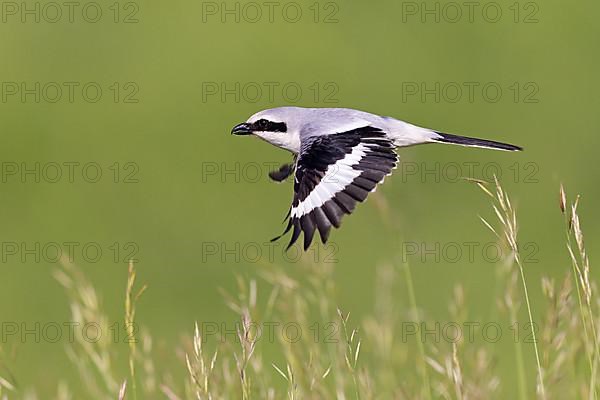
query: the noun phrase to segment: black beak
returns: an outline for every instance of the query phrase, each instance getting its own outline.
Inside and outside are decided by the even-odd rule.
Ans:
[[[242,123],[233,127],[232,131],[231,129],[231,134],[240,135],[248,135],[252,134],[252,130],[250,129],[250,125],[246,123]]]

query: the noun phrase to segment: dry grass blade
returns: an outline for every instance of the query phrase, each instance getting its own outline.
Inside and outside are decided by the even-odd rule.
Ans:
[[[9,368],[5,364],[4,359],[3,361],[4,356],[2,347],[0,347],[0,366],[3,371],[3,374],[8,375],[9,379],[0,375],[0,396],[2,393],[2,387],[10,391],[15,391],[16,389],[15,384],[11,383],[11,381],[15,381],[14,377]]]
[[[594,314],[593,294],[593,287],[590,281],[590,264],[585,245],[584,235],[581,226],[578,210],[580,196],[577,196],[575,200],[569,208],[569,214],[565,213],[566,209],[567,198],[566,191],[561,183],[560,192],[560,205],[561,211],[565,216],[567,248],[571,260],[576,289],[579,305],[579,310],[585,336],[587,342],[592,344],[586,349],[586,353],[590,370],[590,380],[588,392],[589,399],[593,399],[597,398],[597,378],[598,364],[600,361],[600,346],[597,327],[597,319]],[[573,244],[573,238],[575,242],[575,247]]]
[[[344,333],[346,349],[344,353],[344,358],[353,380],[355,390],[356,398],[361,399],[357,370],[357,364],[361,346],[361,342],[358,336],[358,329],[353,329],[349,334],[348,325],[350,315],[349,313],[344,316],[342,311],[338,307],[337,311],[342,325],[343,334]]]
[[[273,363],[272,365],[275,370],[287,381],[289,382],[288,377],[277,365]]]
[[[494,233],[494,235],[498,238],[500,238],[500,236],[496,231],[491,225],[491,224],[486,221],[483,217],[479,216],[480,219],[489,230]]]
[[[205,360],[202,343],[202,339],[199,328],[196,322],[195,327],[193,341],[193,356],[191,359],[188,353],[185,356],[186,364],[190,378],[194,387],[194,391],[197,399],[208,399],[212,398],[209,388],[210,379],[215,367],[218,351],[215,350],[213,356],[209,360]]]
[[[495,197],[493,193],[486,187],[491,183],[484,180],[474,178],[466,177],[461,178],[466,181],[474,183],[485,193],[490,197],[493,198]]]
[[[456,343],[452,343],[452,379],[454,383],[455,389],[455,394],[457,399],[460,400],[464,399],[463,392],[463,379],[461,367],[460,363],[458,359],[458,352]]]
[[[579,197],[570,205],[562,184],[559,195],[559,206],[565,219],[568,255],[573,268],[559,285],[556,278],[542,278],[542,290],[547,307],[538,325],[533,325],[533,315],[518,240],[519,227],[514,203],[496,179],[494,188],[487,182],[471,180],[492,200],[493,219],[479,218],[507,251],[497,267],[500,286],[492,313],[503,311],[515,340],[516,370],[502,389],[497,361],[505,355],[503,346],[475,343],[469,317],[468,286],[456,285],[448,305],[450,322],[443,327],[424,310],[418,309],[411,271],[407,263],[402,263],[408,298],[403,305],[392,282],[400,279],[398,266],[378,269],[374,309],[357,328],[353,326],[356,313],[343,313],[335,301],[337,295],[332,266],[304,260],[296,270],[261,265],[260,282],[238,276],[234,296],[225,295],[226,304],[238,314],[234,319],[235,329],[224,324],[204,331],[205,325],[196,322],[193,332],[171,351],[159,340],[157,347],[166,358],[174,356],[180,368],[169,369],[171,359],[154,366],[152,338],[144,328],[139,333],[140,344],[136,345],[136,305],[146,287],[137,290],[135,265],[129,264],[125,300],[125,324],[130,346],[119,348],[108,334],[98,341],[86,340],[77,329],[67,352],[81,376],[81,393],[72,392],[65,382],[58,383],[56,400],[88,399],[165,398],[169,400],[280,399],[411,399],[486,400],[504,397],[516,380],[519,399],[533,398],[533,390],[527,391],[528,377],[523,348],[532,342],[535,353],[538,398],[596,398],[600,365],[597,331],[599,302],[579,214]],[[96,325],[103,331],[111,331],[97,292],[77,267],[65,261],[54,275],[69,295],[72,323],[80,325]],[[0,400],[18,399],[35,400],[49,396],[38,397],[35,390],[18,386],[0,351]],[[282,330],[288,323],[303,333],[296,338]],[[455,336],[451,326],[468,327],[469,335]],[[529,324],[519,325],[520,311],[526,305]],[[437,338],[431,341],[431,322],[435,327]],[[118,358],[122,349],[126,358]],[[263,298],[263,285],[268,287]]]
[[[127,384],[127,380],[125,380],[121,386],[119,393],[118,400],[123,400],[125,399]]]
[[[422,340],[416,339],[419,355],[419,362],[421,377],[423,381],[423,387],[424,397],[428,400],[432,400],[432,391],[431,384],[427,367],[427,357],[425,351],[424,345]],[[417,305],[416,297],[410,267],[408,263],[404,263],[403,267],[405,274],[411,310],[414,314],[414,319],[417,324],[421,324],[421,319]]]
[[[237,329],[237,333],[241,349],[241,355],[235,354],[234,355],[242,389],[242,398],[245,400],[250,398],[251,388],[251,380],[248,374],[248,366],[251,358],[256,348],[256,338],[251,331],[253,324],[248,311],[245,311],[241,317],[241,324]]]
[[[161,384],[163,385],[160,385],[160,390],[163,395],[168,399],[166,400],[181,400],[181,399],[170,387],[165,384]]]
[[[119,391],[120,385],[117,381],[113,366],[111,342],[109,335],[102,335],[99,340],[93,341],[83,334],[82,329],[76,329],[72,342],[67,349],[67,354],[71,361],[75,364],[83,382],[86,390],[91,398],[115,398]],[[107,316],[101,311],[100,303],[94,287],[88,281],[81,271],[65,257],[61,259],[61,268],[54,271],[55,278],[65,289],[70,299],[71,317],[73,326],[96,326],[99,332],[109,332],[110,329]]]
[[[147,288],[146,284],[142,288],[135,292],[136,271],[134,262],[130,261],[128,265],[128,276],[126,289],[125,306],[125,327],[130,351],[129,358],[129,368],[131,380],[131,384],[133,393],[133,398],[137,400],[137,392],[136,371],[135,367],[137,354],[137,344],[135,320],[137,302]]]
[[[564,214],[566,210],[567,199],[566,192],[562,183],[560,184],[559,197],[559,206],[561,210],[562,213]]]
[[[288,363],[286,366],[286,372],[279,368],[276,364],[272,363],[272,366],[278,374],[282,376],[288,384],[287,396],[289,400],[293,400],[297,398],[296,393],[297,386],[294,373],[290,364]]]
[[[533,345],[536,359],[537,373],[537,389],[542,399],[546,399],[546,393],[543,372],[540,359],[532,311],[524,270],[519,251],[517,238],[518,228],[516,213],[508,195],[503,189],[496,176],[494,176],[495,190],[492,207],[503,229],[503,235],[511,249],[520,274],[528,315]]]
[[[15,388],[9,381],[4,378],[0,376],[0,389],[3,388],[13,391],[15,390]]]

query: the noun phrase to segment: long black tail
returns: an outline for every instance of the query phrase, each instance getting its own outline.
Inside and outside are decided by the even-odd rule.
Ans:
[[[493,141],[475,138],[461,136],[435,131],[441,137],[439,138],[432,139],[438,142],[454,144],[473,147],[477,147],[495,149],[507,151],[519,151],[524,150],[520,147],[515,145]]]

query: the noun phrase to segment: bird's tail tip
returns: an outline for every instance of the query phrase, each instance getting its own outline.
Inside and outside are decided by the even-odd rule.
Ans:
[[[493,149],[507,151],[521,151],[524,149],[522,147],[506,143],[499,142],[488,140],[468,137],[450,134],[436,131],[435,133],[440,136],[432,139],[437,142],[453,144],[472,147],[476,147]]]

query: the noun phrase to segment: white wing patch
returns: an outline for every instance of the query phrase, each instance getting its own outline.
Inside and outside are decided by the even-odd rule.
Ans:
[[[363,172],[351,166],[358,164],[365,155],[369,148],[366,144],[361,143],[352,149],[352,152],[328,167],[322,179],[314,188],[308,196],[295,207],[291,208],[291,216],[295,218],[299,218],[309,213],[316,208],[320,207],[326,202],[335,196],[335,194],[341,191]]]

